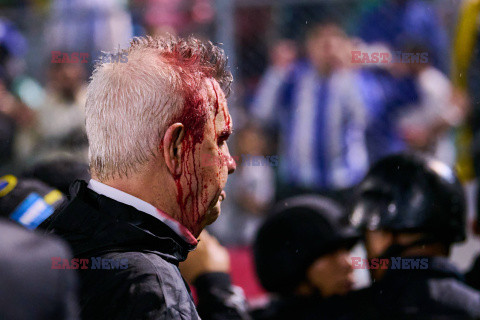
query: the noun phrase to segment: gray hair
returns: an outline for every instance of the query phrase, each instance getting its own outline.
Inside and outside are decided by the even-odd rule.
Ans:
[[[176,121],[182,122],[182,117],[188,117],[191,121],[192,115],[185,111],[189,101],[201,101],[201,108],[206,109],[204,100],[198,98],[205,78],[213,78],[219,83],[225,94],[229,94],[229,88],[232,81],[232,75],[227,69],[227,58],[222,49],[209,42],[203,42],[192,37],[184,39],[171,36],[153,38],[149,37],[134,38],[127,49],[117,54],[128,58],[127,62],[107,63],[97,63],[87,90],[86,113],[86,129],[89,142],[89,160],[92,174],[102,180],[112,177],[123,177],[136,172],[148,161],[157,154],[160,143],[167,128]],[[204,125],[205,119],[200,120],[199,125]]]

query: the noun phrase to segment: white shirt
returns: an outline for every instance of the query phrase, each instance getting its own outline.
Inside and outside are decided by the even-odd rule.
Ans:
[[[176,233],[186,241],[191,244],[196,245],[198,241],[190,232],[188,229],[172,218],[152,205],[136,197],[112,187],[91,178],[87,187],[97,193],[119,202],[133,207],[139,211],[143,212],[161,221],[172,229]]]

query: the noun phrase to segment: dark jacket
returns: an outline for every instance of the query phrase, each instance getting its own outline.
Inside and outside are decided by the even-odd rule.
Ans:
[[[466,285],[457,269],[444,257],[430,257],[428,261],[428,269],[397,269],[388,269],[382,279],[371,286],[354,294],[354,300],[358,309],[357,313],[361,319],[474,319],[480,318],[480,293]]]
[[[466,283],[477,290],[480,290],[480,256],[478,256],[475,261],[472,267],[465,275]]]
[[[291,297],[286,297],[274,300],[265,308],[254,310],[251,314],[253,319],[258,320],[319,320],[343,320],[354,319],[354,315],[352,313],[353,309],[350,308],[350,303],[346,297],[333,297],[325,299],[318,296],[307,297],[293,296]]]
[[[67,270],[58,270],[52,269],[52,257],[62,256],[68,258],[71,254],[66,245],[58,239],[37,234],[13,223],[2,219],[0,223],[0,320],[26,320],[77,319],[78,308],[77,301],[77,280],[74,273]]]
[[[81,296],[80,303],[82,319],[200,319],[188,288],[179,271],[178,263],[185,260],[189,251],[195,249],[194,245],[189,244],[161,221],[132,207],[98,194],[89,189],[84,181],[77,181],[72,186],[71,191],[72,199],[66,206],[43,223],[41,227],[60,236],[69,242],[73,249],[74,257],[80,259],[89,259],[89,267],[84,269],[79,268],[81,283]],[[201,316],[205,319],[242,319],[242,300],[235,296],[228,275],[221,273],[204,275],[197,279]]]

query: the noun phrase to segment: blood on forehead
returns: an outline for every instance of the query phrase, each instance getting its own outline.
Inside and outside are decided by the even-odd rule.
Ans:
[[[230,115],[228,111],[226,99],[222,89],[216,81],[210,78],[210,85],[206,87],[208,87],[208,95],[209,103],[212,107],[213,119],[215,130],[215,134],[218,135],[221,133],[226,132],[231,133],[232,129],[232,123]]]

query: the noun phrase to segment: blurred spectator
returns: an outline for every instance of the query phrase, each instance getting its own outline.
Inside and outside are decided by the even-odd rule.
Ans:
[[[369,160],[371,164],[390,154],[402,151],[406,149],[406,145],[401,135],[397,130],[398,116],[401,110],[410,105],[418,100],[418,96],[414,81],[412,77],[392,72],[388,65],[363,63],[354,66],[358,67],[359,81],[359,86],[367,111],[367,119],[366,138]],[[388,49],[382,46],[366,46],[362,43],[355,43],[354,50],[370,54],[377,53],[391,53]]]
[[[214,272],[228,273],[230,269],[229,259],[227,250],[219,244],[217,240],[204,229],[198,239],[200,243],[195,250],[191,252],[186,260],[180,263],[179,267],[183,277],[188,283],[193,284],[198,277],[205,273]]]
[[[248,125],[239,132],[236,136],[236,151],[238,156],[234,157],[237,163],[237,169],[231,187],[235,192],[230,193],[236,206],[231,210],[225,211],[224,216],[217,222],[229,225],[225,229],[227,234],[221,236],[225,243],[239,245],[250,245],[253,239],[259,225],[264,218],[266,211],[271,205],[275,195],[275,170],[281,160],[278,155],[271,155],[268,147],[269,139],[261,129],[254,125]],[[214,225],[213,229],[218,232],[221,227]],[[232,232],[231,226],[236,226],[236,232]]]
[[[0,112],[1,112],[11,117],[16,122],[19,127],[27,127],[32,125],[34,117],[34,115],[32,111],[9,91],[6,84],[5,79],[0,79]]]
[[[0,18],[0,30],[2,31],[0,34],[0,65],[3,70],[9,75],[9,79],[12,80],[16,75],[16,66],[20,59],[24,58],[27,52],[28,47],[27,42],[24,36],[12,22],[4,18]]]
[[[287,77],[291,72],[298,55],[296,43],[291,40],[283,39],[276,42],[272,47],[269,54],[270,64],[262,77],[257,89],[257,93],[252,103],[250,112],[253,114],[256,119],[264,120],[270,118],[276,111],[271,109],[277,106],[271,102],[276,100],[282,85],[285,81]],[[274,125],[275,123],[270,124],[266,122],[266,128],[270,130],[269,125]]]
[[[427,60],[418,62],[400,63],[404,69],[406,67],[408,73],[414,76],[419,95],[418,105],[414,105],[404,111],[399,123],[402,136],[406,141],[411,149],[428,154],[451,166],[455,165],[456,157],[454,138],[451,133],[450,128],[460,125],[464,117],[465,106],[457,104],[464,104],[458,98],[454,102],[454,92],[451,84],[448,78],[436,68]],[[424,47],[420,46],[411,46],[406,52],[418,55],[429,53]]]
[[[37,111],[38,120],[36,127],[36,132],[38,139],[34,149],[36,159],[47,158],[54,158],[60,155],[74,156],[81,161],[87,161],[88,145],[85,130],[85,118],[84,111],[86,86],[84,65],[77,63],[65,64],[67,63],[51,63],[49,73],[49,81],[47,85],[46,97],[42,105]]]
[[[89,62],[92,62],[100,56],[101,51],[109,51],[113,50],[119,46],[123,48],[129,43],[133,33],[130,13],[126,10],[127,0],[52,0],[50,6],[50,15],[46,33],[48,36],[46,40],[49,45],[47,52],[58,50],[85,52],[89,53]]]
[[[147,28],[150,34],[158,34],[159,35],[168,32],[176,35],[187,20],[187,12],[181,7],[183,0],[148,0],[146,2],[145,17],[144,17]]]
[[[0,18],[0,72],[8,89],[30,108],[34,108],[39,106],[39,102],[43,101],[43,90],[36,80],[27,75],[26,68],[27,63],[26,59],[29,46],[25,35],[19,30],[15,24],[5,19]]]
[[[204,229],[199,238],[199,244],[195,250],[190,253],[187,259],[179,264],[179,266],[182,276],[187,282],[195,287],[198,299],[198,308],[199,314],[206,315],[211,315],[217,313],[228,314],[228,308],[225,308],[224,297],[227,292],[230,294],[229,301],[237,303],[243,306],[238,310],[242,310],[241,319],[250,319],[246,311],[245,299],[241,288],[231,285],[230,273],[230,261],[228,251],[218,243],[219,242]],[[214,319],[225,319],[215,317]]]
[[[427,1],[421,0],[387,0],[381,2],[375,7],[365,13],[361,19],[358,29],[358,33],[361,38],[369,43],[379,42],[388,44],[392,50],[399,50],[404,47],[406,40],[415,40],[415,42],[424,44],[432,54],[431,59],[432,65],[447,74],[448,68],[448,38],[445,26],[442,23],[435,6]]]
[[[0,18],[0,112],[3,118],[0,130],[7,131],[5,136],[3,137],[5,145],[9,150],[4,153],[0,162],[0,174],[8,172],[15,172],[21,168],[26,156],[32,145],[31,129],[35,119],[31,106],[38,106],[38,101],[34,101],[35,98],[41,101],[41,94],[42,90],[38,83],[25,74],[25,58],[28,48],[26,38],[15,25],[15,24],[4,18]]]
[[[21,174],[23,178],[37,179],[47,184],[60,190],[64,194],[69,196],[69,186],[76,180],[82,180],[89,181],[90,177],[89,168],[87,163],[68,158],[63,158],[59,159],[55,159],[48,161],[42,161],[30,167]]]
[[[138,4],[144,2],[144,20],[148,34],[153,36],[158,35],[163,35],[167,33],[179,35],[194,33],[198,35],[202,34],[214,20],[215,14],[214,1],[210,0],[146,0],[148,1],[138,0]]]
[[[30,132],[33,126],[35,119],[35,113],[30,109],[9,91],[7,85],[7,80],[0,71],[0,117],[2,118],[0,131],[2,131],[6,134],[1,136],[2,144],[6,151],[1,157],[3,158],[0,163],[0,173],[13,172],[17,171],[21,166],[24,159],[23,157],[27,152],[31,146],[31,141]]]
[[[10,92],[9,87],[8,76],[0,71],[0,111],[15,120],[19,127],[26,127],[30,126],[33,122],[34,117],[33,113],[29,108]]]
[[[0,112],[0,175],[3,171],[3,166],[11,159],[13,152],[13,144],[15,129],[15,124],[13,119],[2,112]]]
[[[242,80],[242,85],[246,87],[247,94],[254,90],[259,78],[265,70],[267,64],[269,44],[267,36],[272,19],[272,8],[259,6],[252,7],[246,6],[238,6],[232,15],[235,19],[235,38],[230,40],[235,40],[236,61],[240,65],[237,74]],[[228,2],[224,2],[223,8],[227,8]],[[235,2],[229,2],[232,4]]]
[[[38,235],[10,222],[0,219],[0,264],[1,268],[0,277],[1,286],[0,287],[0,318],[5,320],[14,319],[37,320],[54,319],[71,320],[78,319],[77,280],[74,270],[62,270],[52,269],[52,257],[57,257],[68,260],[71,256],[71,252],[64,243],[55,238]]]
[[[255,319],[339,319],[350,311],[343,297],[353,288],[353,271],[349,251],[358,240],[359,236],[354,229],[342,223],[345,215],[340,206],[327,198],[312,196],[300,196],[282,201],[259,230],[254,247],[256,268],[261,284],[270,292],[279,295],[278,299],[274,299],[265,309],[255,311],[253,315]]]
[[[254,113],[260,115],[262,123],[275,123],[280,135],[280,184],[279,197],[306,191],[327,192],[352,186],[361,179],[368,165],[365,140],[366,113],[354,73],[346,69],[350,54],[347,37],[339,26],[330,22],[312,28],[307,38],[308,61],[297,62],[274,98],[253,107],[271,110],[271,112],[255,111]]]

